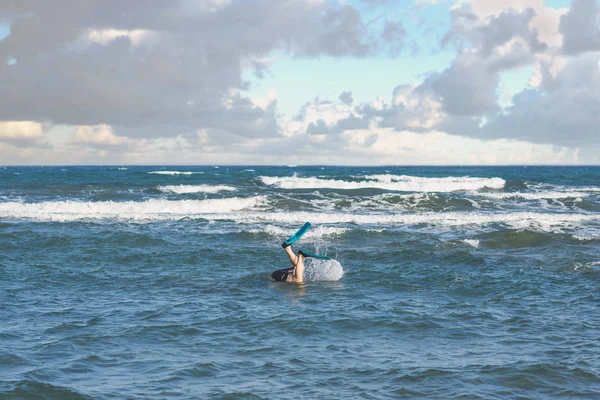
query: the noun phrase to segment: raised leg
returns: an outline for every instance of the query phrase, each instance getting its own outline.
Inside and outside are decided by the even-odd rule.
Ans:
[[[293,251],[291,245],[284,248],[290,260],[291,264],[295,267],[298,263],[298,256],[295,255]]]
[[[294,272],[295,281],[298,282],[303,282],[304,280],[304,272],[305,268],[304,263],[304,256],[301,252],[296,258],[297,258],[297,264],[295,265]]]

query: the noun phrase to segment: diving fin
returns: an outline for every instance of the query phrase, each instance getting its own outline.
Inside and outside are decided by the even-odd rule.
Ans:
[[[300,249],[299,254],[301,254],[305,257],[309,257],[314,258],[325,260],[331,260],[332,258],[328,256],[315,254],[302,250],[301,251]]]
[[[291,236],[283,243],[282,242],[282,247],[286,248],[301,238],[308,230],[311,226],[310,222],[306,222],[298,231]]]

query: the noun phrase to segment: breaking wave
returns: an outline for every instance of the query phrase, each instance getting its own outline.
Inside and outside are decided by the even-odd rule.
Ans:
[[[574,198],[576,199],[589,196],[589,194],[581,192],[538,192],[530,193],[514,192],[504,193],[482,192],[473,193],[472,191],[471,195],[481,197],[499,200],[521,199],[526,200],[556,199],[563,199]]]
[[[240,222],[274,222],[290,224],[300,224],[307,220],[317,224],[334,224],[338,223],[362,225],[391,225],[395,226],[428,225],[448,227],[473,226],[479,226],[493,224],[503,224],[515,229],[529,228],[544,231],[554,231],[572,227],[577,224],[595,221],[600,221],[600,214],[564,214],[527,212],[495,213],[431,212],[412,214],[405,213],[387,214],[318,213],[304,212],[285,213],[281,212],[266,212],[258,213],[251,212],[247,213],[238,213],[231,217]]]
[[[129,201],[123,202],[112,202],[56,201],[37,203],[10,202],[0,203],[0,218],[10,218],[65,222],[79,220],[104,220],[108,219],[125,220],[173,220],[182,218],[208,215],[219,216],[246,209],[252,209],[261,205],[265,202],[265,197],[261,196],[256,197],[200,200],[184,200],[174,201],[158,199],[153,199],[140,202]]]
[[[158,186],[157,189],[162,192],[167,193],[183,194],[196,193],[217,193],[223,191],[234,191],[238,190],[234,187],[223,185],[167,185],[165,186]]]
[[[202,174],[205,172],[200,172],[182,171],[150,171],[152,172],[148,172],[148,174],[170,175],[187,175],[198,174]]]
[[[308,231],[303,237],[305,239],[310,239],[321,238],[326,236],[330,236],[341,235],[350,230],[345,228],[322,226],[317,226]],[[285,238],[289,237],[293,230],[294,229],[286,229],[282,227],[278,226],[271,225],[267,225],[264,229],[256,229],[250,230],[250,233],[266,233],[270,235],[285,239]]]
[[[504,189],[505,179],[497,178],[454,177],[432,178],[399,175],[368,175],[370,176],[355,177],[361,181],[350,181],[331,179],[324,179],[312,177],[277,177],[261,176],[260,178],[264,184],[286,189],[342,189],[346,190],[372,188],[399,191],[424,192],[445,192],[478,190],[486,188],[495,189]]]

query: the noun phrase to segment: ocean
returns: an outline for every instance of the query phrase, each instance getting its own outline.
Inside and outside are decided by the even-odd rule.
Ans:
[[[0,167],[0,399],[491,399],[600,398],[600,167],[474,167],[164,166]],[[270,272],[290,265],[280,244],[308,220],[313,227],[293,248],[329,255],[333,260],[308,260],[305,284],[271,282]]]

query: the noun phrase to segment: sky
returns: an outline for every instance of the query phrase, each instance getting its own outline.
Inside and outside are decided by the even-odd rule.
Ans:
[[[132,165],[136,164],[263,165],[600,165],[600,0],[126,0],[3,0],[0,4],[0,165]]]

